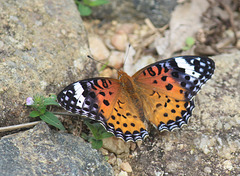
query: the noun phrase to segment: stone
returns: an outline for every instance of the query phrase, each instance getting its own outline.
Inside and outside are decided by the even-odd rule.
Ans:
[[[122,162],[120,166],[122,170],[127,172],[129,172],[127,173],[132,172],[132,168],[128,162],[123,162],[123,164]]]
[[[122,171],[117,175],[120,176],[128,176],[128,173],[124,171]]]
[[[92,12],[92,17],[102,20],[103,19],[106,21],[116,20],[120,22],[131,22],[133,23],[137,21],[142,21],[147,18],[149,18],[153,23],[156,27],[161,27],[167,24],[169,21],[171,14],[171,13],[177,4],[177,0],[147,0],[149,1],[141,0],[111,0],[110,3],[101,6],[95,7],[93,13]]]
[[[114,47],[118,50],[121,51],[125,51],[127,46],[128,46],[128,38],[126,34],[125,33],[121,33],[119,34],[118,33],[114,34],[111,38],[111,42]]]
[[[118,69],[122,68],[124,60],[124,57],[125,53],[123,52],[116,51],[112,51],[109,58],[109,64],[115,68]]]
[[[230,170],[234,169],[233,168],[232,164],[230,160],[227,160],[223,162],[223,165],[224,169]]]
[[[204,169],[204,173],[205,172],[210,174],[211,172],[211,168],[209,167],[205,167]]]
[[[0,140],[0,165],[1,175],[85,175],[83,176],[92,175],[106,175],[111,176],[113,175],[113,171],[111,167],[97,150],[91,148],[90,144],[85,142],[82,138],[74,136],[70,134],[51,131],[47,125],[43,121],[33,128],[27,131],[18,133],[13,135],[5,136]]]
[[[102,147],[113,153],[118,154],[116,155],[125,154],[129,154],[130,149],[130,145],[131,145],[128,141],[128,143],[125,142],[121,139],[117,138],[115,136],[108,138],[104,138],[103,141],[103,145]]]
[[[87,36],[78,11],[74,1],[62,0],[58,1],[44,0],[21,0],[17,2],[13,0],[2,1],[0,7],[0,20],[1,18],[0,29],[1,32],[0,43],[1,50],[0,55],[0,68],[1,72],[0,77],[0,126],[14,125],[27,122],[31,120],[28,116],[30,109],[24,105],[27,98],[37,94],[48,95],[52,92],[56,94],[67,85],[82,78],[91,77],[96,74],[96,70],[95,65],[92,60],[86,57],[90,54],[88,47]]]
[[[102,40],[103,39],[101,39],[97,36],[91,36],[93,35],[89,36],[89,42],[91,53],[92,54],[94,59],[99,60],[104,60],[108,58],[110,54],[109,50],[107,48]]]

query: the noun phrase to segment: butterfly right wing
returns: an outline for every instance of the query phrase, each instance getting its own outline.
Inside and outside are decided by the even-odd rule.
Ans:
[[[58,94],[57,99],[59,104],[65,109],[73,113],[88,117],[88,118],[99,121],[105,127],[107,131],[113,133],[116,137],[121,138],[126,141],[134,141],[141,140],[147,136],[148,134],[142,121],[141,121],[139,113],[132,102],[129,98],[126,92],[125,93],[118,79],[104,78],[93,78],[76,82],[68,86]]]
[[[146,118],[148,118],[151,123],[161,131],[164,130],[172,130],[176,128],[180,128],[183,124],[187,124],[190,117],[192,113],[194,107],[194,103],[192,99],[206,82],[206,81],[210,79],[214,72],[215,66],[214,61],[207,57],[199,56],[179,56],[154,63],[143,68],[133,75],[133,78],[139,90],[138,94],[139,94],[143,102],[143,106],[145,111]]]

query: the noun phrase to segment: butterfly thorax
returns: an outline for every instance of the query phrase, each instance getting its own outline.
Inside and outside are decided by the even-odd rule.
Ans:
[[[134,94],[136,92],[135,88],[134,84],[135,85],[133,81],[132,77],[131,77],[125,72],[120,70],[119,72],[118,70],[118,77],[120,81],[123,88],[124,89],[130,94]]]

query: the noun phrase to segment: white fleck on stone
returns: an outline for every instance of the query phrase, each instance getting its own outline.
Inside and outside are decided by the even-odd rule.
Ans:
[[[224,129],[227,130],[231,129],[231,125],[229,123],[225,123],[227,124],[224,124]]]
[[[227,160],[223,162],[223,166],[225,168],[223,169],[232,170],[233,167],[232,164],[230,160]]]
[[[48,84],[46,81],[40,81],[40,85],[42,90],[44,90]]]
[[[211,173],[211,168],[209,167],[205,167],[204,170],[204,172],[209,173]]]
[[[206,155],[207,154],[211,151],[208,149],[208,143],[209,141],[208,136],[207,138],[206,136],[202,138],[199,145],[199,149],[200,147]]]
[[[217,130],[221,130],[223,126],[221,122],[219,122],[221,121],[217,122],[216,127]]]
[[[159,171],[161,172],[157,171],[154,171],[155,176],[163,176],[164,175],[164,171]]]
[[[122,171],[117,175],[120,176],[128,176],[128,173],[124,171]]]
[[[132,168],[128,162],[123,162],[120,166],[122,170],[128,172],[132,172]]]

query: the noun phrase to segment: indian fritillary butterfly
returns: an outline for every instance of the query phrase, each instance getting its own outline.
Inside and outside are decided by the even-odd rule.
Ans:
[[[180,56],[164,60],[148,65],[137,72],[131,77],[123,71],[118,71],[118,79],[107,78],[101,77],[82,80],[71,84],[59,93],[57,97],[59,104],[68,111],[85,116],[91,119],[99,121],[105,127],[107,131],[113,133],[116,137],[121,138],[126,141],[133,141],[142,140],[149,135],[144,124],[146,120],[150,122],[160,131],[167,130],[171,131],[176,128],[180,128],[183,124],[187,124],[192,112],[194,105],[193,98],[197,93],[205,82],[210,79],[214,72],[215,66],[214,61],[208,57],[192,56]]]

